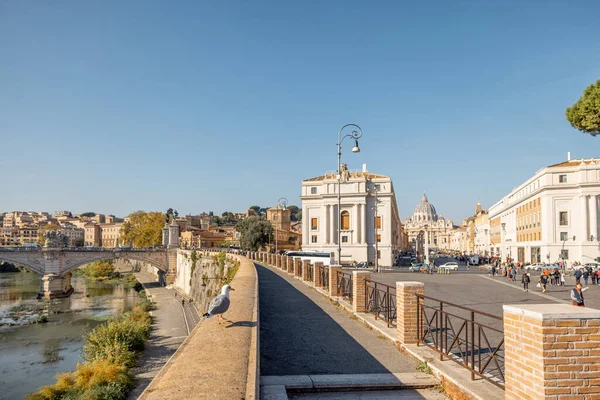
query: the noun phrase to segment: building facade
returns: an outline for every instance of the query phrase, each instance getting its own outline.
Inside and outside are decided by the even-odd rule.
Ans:
[[[340,184],[341,208],[338,209],[338,174],[329,174],[302,181],[302,250],[325,252],[331,253],[337,261],[338,237],[338,229],[340,229],[341,264],[350,264],[364,261],[373,264],[377,255],[380,266],[392,266],[395,255],[401,250],[402,234],[402,225],[400,220],[392,181],[390,177],[367,172],[365,167],[362,172],[347,172],[341,176],[343,183]]]
[[[492,232],[491,245],[495,254],[500,254],[504,258],[510,258],[518,262],[544,263],[549,262],[559,262],[564,259],[568,263],[576,262],[587,263],[599,256],[599,232],[600,159],[570,160],[543,168],[496,203],[489,208],[490,228]]]
[[[425,193],[421,201],[416,207],[412,216],[405,219],[404,224],[404,229],[407,234],[409,246],[422,255],[424,246],[425,232],[427,232],[428,238],[428,246],[430,249],[445,250],[450,250],[454,226],[453,222],[442,217],[438,217],[435,207],[429,202]]]
[[[274,231],[275,238],[273,238],[271,245],[275,251],[288,250],[299,250],[302,244],[302,234],[292,230],[291,223],[291,211],[278,203],[277,205],[268,209],[266,215],[267,219],[272,226]]]

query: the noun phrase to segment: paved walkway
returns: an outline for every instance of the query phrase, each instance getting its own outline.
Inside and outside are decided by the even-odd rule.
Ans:
[[[152,311],[153,319],[153,327],[150,338],[143,353],[138,361],[139,365],[133,369],[136,379],[136,383],[128,398],[135,399],[140,395],[188,335],[195,325],[194,321],[191,317],[194,310],[184,310],[189,317],[185,317],[180,296],[175,297],[175,291],[159,286],[156,277],[151,274],[141,272],[134,274],[150,294],[153,301],[157,303],[157,309]],[[193,307],[187,303],[185,307]]]
[[[395,372],[415,372],[416,363],[406,355],[398,351],[394,345],[384,339],[378,338],[376,333],[351,318],[349,314],[336,307],[321,294],[304,283],[280,271],[256,264],[259,280],[260,315],[261,375],[345,374],[365,374]]]

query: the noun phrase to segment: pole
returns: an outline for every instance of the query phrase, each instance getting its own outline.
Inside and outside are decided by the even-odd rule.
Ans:
[[[337,214],[334,220],[334,225],[337,219],[337,241],[338,247],[337,251],[338,255],[337,260],[337,264],[341,266],[341,226],[340,222],[341,208],[341,194],[340,190],[341,186],[341,136],[342,127],[338,134],[338,148],[337,152],[338,158],[337,181]]]
[[[375,270],[378,274],[379,270],[378,258],[378,239],[377,234],[378,230],[377,225],[378,212],[377,207],[377,190],[376,193],[375,197],[374,216],[374,228],[375,250]]]

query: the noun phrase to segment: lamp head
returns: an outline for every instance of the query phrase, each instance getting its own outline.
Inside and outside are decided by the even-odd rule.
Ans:
[[[352,150],[353,153],[357,153],[361,151],[360,150],[358,143],[358,139],[355,139],[355,144]]]

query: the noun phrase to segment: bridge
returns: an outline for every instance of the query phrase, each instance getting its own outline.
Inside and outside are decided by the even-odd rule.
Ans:
[[[169,246],[168,248],[150,249],[123,249],[119,248],[99,249],[39,248],[0,248],[0,260],[22,266],[42,276],[45,298],[68,297],[72,292],[70,271],[95,261],[124,259],[125,260],[137,261],[149,264],[161,271],[159,275],[166,276],[167,281],[173,277],[176,270],[177,246]]]

